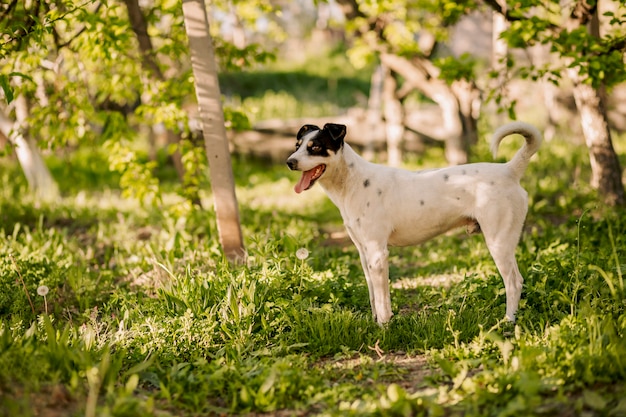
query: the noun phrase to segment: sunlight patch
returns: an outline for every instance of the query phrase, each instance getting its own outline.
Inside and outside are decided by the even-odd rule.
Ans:
[[[463,276],[459,274],[439,274],[435,275],[430,275],[426,277],[402,278],[392,283],[392,287],[396,289],[413,289],[424,286],[439,287],[448,287],[463,280]]]

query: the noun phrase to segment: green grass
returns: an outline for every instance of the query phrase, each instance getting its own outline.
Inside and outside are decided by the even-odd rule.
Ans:
[[[557,141],[545,144],[529,168],[523,183],[530,193],[530,210],[518,252],[519,265],[526,279],[517,324],[502,323],[505,307],[504,288],[481,237],[455,234],[438,238],[421,246],[391,250],[392,303],[396,315],[384,329],[372,322],[367,292],[356,250],[349,242],[330,233],[341,230],[339,214],[318,187],[300,196],[291,191],[296,176],[282,167],[241,157],[234,159],[248,261],[246,265],[230,266],[220,254],[213,212],[181,208],[176,196],[165,196],[159,207],[142,207],[119,196],[115,177],[102,175],[98,153],[51,164],[66,197],[55,206],[33,202],[15,164],[5,160],[0,169],[0,415],[151,416],[247,415],[254,413],[343,416],[468,415],[624,415],[626,411],[626,289],[626,211],[599,207],[595,193],[585,185],[590,172],[582,150]],[[295,252],[303,246],[311,252],[307,260],[296,259]],[[82,175],[76,182],[67,172],[69,166]],[[36,292],[43,284],[50,289],[45,299]]]
[[[342,112],[351,107],[364,106],[367,102],[370,86],[370,70],[356,71],[346,57],[345,49],[339,48],[331,51],[319,51],[320,55],[315,56],[301,63],[275,63],[268,67],[250,72],[224,73],[220,75],[220,88],[226,99],[225,103],[230,107],[243,109],[252,122],[276,118],[287,119],[332,116]]]

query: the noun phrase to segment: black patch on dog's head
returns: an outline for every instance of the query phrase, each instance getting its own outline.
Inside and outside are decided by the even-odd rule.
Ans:
[[[301,146],[302,142],[302,138],[307,134],[313,131],[319,131],[320,129],[318,126],[314,125],[306,124],[301,127],[297,134],[296,150]]]
[[[343,147],[344,139],[346,132],[346,126],[342,125],[329,123],[325,125],[323,129],[321,129],[317,126],[313,125],[304,125],[299,131],[297,135],[296,150],[301,146],[303,137],[309,133],[314,131],[318,131],[307,143],[307,150],[309,155],[322,157],[329,156],[330,151],[336,153]]]
[[[331,123],[327,123],[324,127],[323,130],[329,133],[329,134],[335,142],[339,142],[342,144],[347,131],[347,129],[345,125]]]

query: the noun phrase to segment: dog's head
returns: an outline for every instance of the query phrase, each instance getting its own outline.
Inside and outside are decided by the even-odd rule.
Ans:
[[[310,189],[318,179],[324,175],[327,165],[338,152],[342,149],[346,132],[346,126],[338,124],[328,123],[321,130],[318,126],[312,125],[304,125],[298,132],[295,152],[291,154],[287,160],[288,167],[292,170],[302,171],[302,176],[300,180],[294,188],[297,193]]]

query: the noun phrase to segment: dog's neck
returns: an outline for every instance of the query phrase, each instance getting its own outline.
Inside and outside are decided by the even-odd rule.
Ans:
[[[325,175],[319,181],[320,185],[324,188],[330,199],[337,205],[341,207],[339,200],[346,198],[350,198],[352,194],[351,190],[346,189],[349,184],[354,184],[357,179],[362,176],[360,168],[368,162],[360,156],[345,142],[343,146],[340,150],[335,161],[327,166]]]

